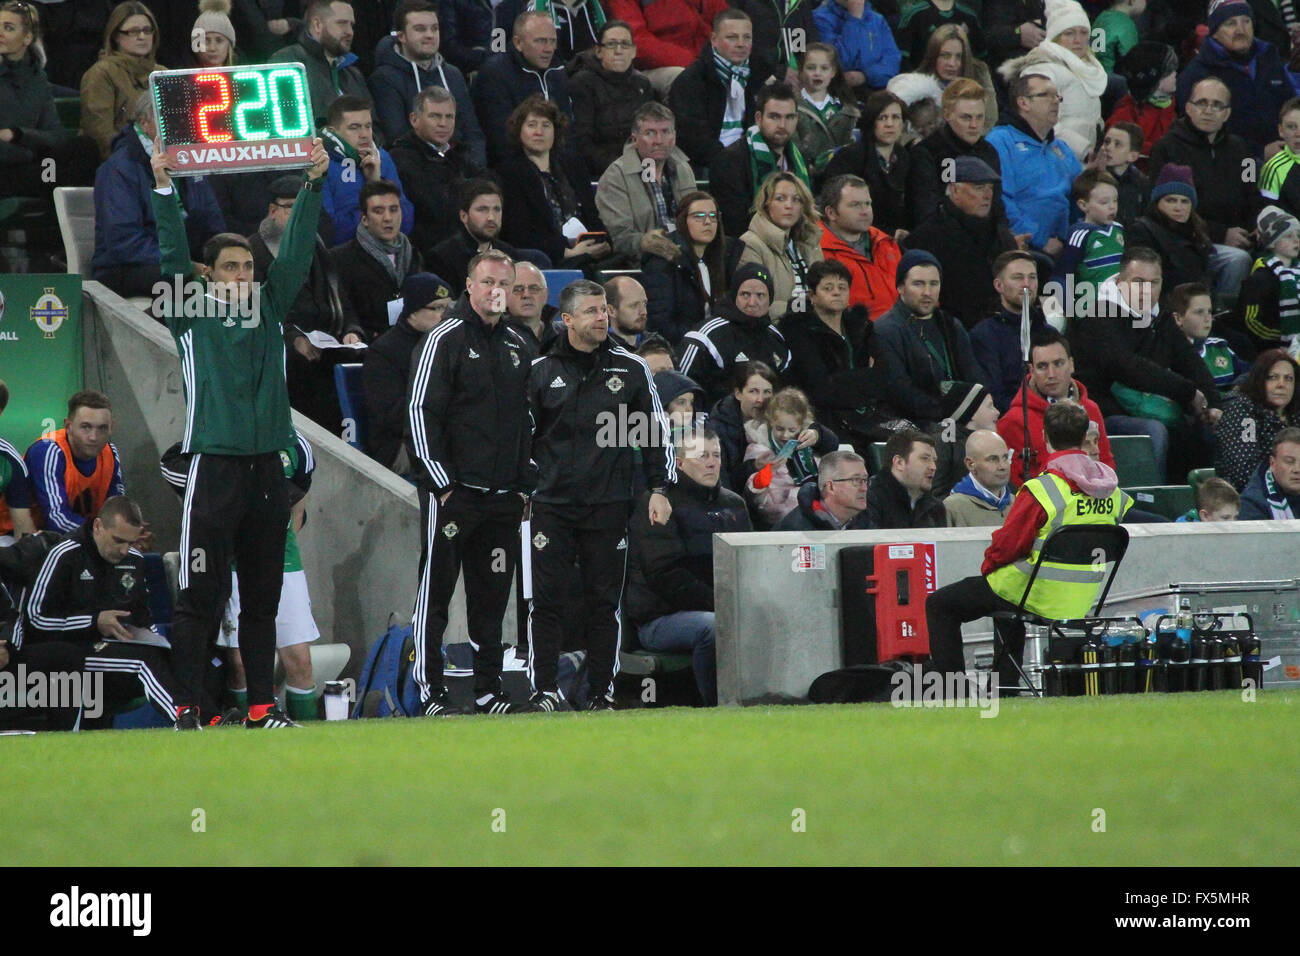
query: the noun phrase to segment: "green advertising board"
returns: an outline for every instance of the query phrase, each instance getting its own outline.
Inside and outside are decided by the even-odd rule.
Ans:
[[[63,426],[68,398],[83,387],[82,277],[78,275],[52,274],[0,274],[0,376],[10,392],[9,404],[0,418],[0,435],[22,452],[45,431]]]

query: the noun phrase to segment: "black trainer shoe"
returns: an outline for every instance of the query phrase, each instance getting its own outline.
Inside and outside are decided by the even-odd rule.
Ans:
[[[613,700],[603,695],[593,696],[586,706],[586,711],[612,711],[616,709]]]
[[[175,721],[174,729],[178,731],[199,730],[203,729],[200,720],[199,709],[195,706],[187,706],[180,709]]]
[[[423,707],[424,716],[430,717],[447,716],[454,716],[457,712],[453,707],[448,693],[444,687],[439,694],[424,702]]]
[[[245,720],[245,714],[239,707],[231,707],[222,713],[212,718],[207,725],[210,727],[223,727],[240,726],[244,724]]]
[[[294,721],[282,710],[277,707],[266,712],[262,718],[255,720],[251,716],[245,719],[243,723],[246,729],[274,729],[299,728],[301,725]]]
[[[537,692],[528,700],[528,705],[533,712],[554,712],[560,710],[560,701],[558,695],[553,692]]]
[[[489,696],[485,695],[485,699],[475,701],[475,712],[481,714],[516,714],[529,712],[530,708],[528,703],[513,703],[508,693],[498,690]]]

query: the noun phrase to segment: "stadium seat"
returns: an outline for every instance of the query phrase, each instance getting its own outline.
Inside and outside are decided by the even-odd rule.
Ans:
[[[1189,471],[1187,477],[1187,482],[1194,496],[1196,491],[1204,480],[1212,477],[1216,477],[1216,470],[1212,467],[1198,468]]]
[[[869,474],[874,475],[880,472],[884,468],[885,442],[874,442],[869,446],[867,463]]]
[[[1163,484],[1164,478],[1157,468],[1151,438],[1145,435],[1130,436],[1112,435],[1109,440],[1116,465],[1120,488],[1159,485]]]
[[[92,187],[56,187],[52,192],[58,224],[62,237],[68,273],[91,277],[91,262],[94,246],[94,208]]]
[[[553,269],[549,270],[542,270],[547,282],[548,292],[547,303],[558,308],[560,293],[565,286],[572,282],[583,279],[584,275],[580,270],[562,269]]]
[[[346,423],[350,420],[353,424],[352,439],[347,442],[359,451],[365,452],[366,422],[361,375],[363,366],[359,363],[337,364],[334,368],[334,380],[346,433]]]
[[[1175,520],[1194,506],[1194,493],[1188,485],[1154,485],[1148,486],[1130,487],[1123,489],[1134,498],[1136,507]]]

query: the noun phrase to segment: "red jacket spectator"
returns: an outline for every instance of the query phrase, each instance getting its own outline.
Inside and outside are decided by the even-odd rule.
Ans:
[[[638,52],[633,66],[642,70],[670,67],[687,67],[695,60],[704,44],[709,42],[714,17],[728,7],[726,0],[655,0],[651,4],[639,0],[608,0],[609,19],[621,19],[630,24]]]
[[[1022,394],[1028,386],[1022,386],[1015,396],[1008,410],[998,421],[997,430],[1012,453],[1011,483],[1016,486],[1023,484],[1024,479],[1022,458],[1020,454],[1024,444],[1024,418],[1022,414]],[[1043,430],[1043,417],[1048,404],[1046,399],[1030,387],[1027,398],[1030,444],[1033,455],[1031,462],[1031,477],[1041,473],[1049,460]],[[1086,388],[1078,379],[1073,379],[1073,398],[1081,402],[1089,417],[1099,428],[1100,461],[1113,469],[1115,464],[1101,412],[1097,404],[1088,398]]]
[[[1151,150],[1172,126],[1177,117],[1172,101],[1168,106],[1162,108],[1146,103],[1139,107],[1130,94],[1125,94],[1117,104],[1106,121],[1107,130],[1119,122],[1129,122],[1138,125],[1143,131],[1143,142],[1139,151],[1143,157],[1149,156]]]
[[[874,227],[868,228],[872,254],[870,259],[833,233],[822,223],[821,248],[826,259],[836,259],[845,265],[853,276],[850,292],[850,305],[864,305],[867,309],[873,322],[890,309],[897,300],[896,271],[902,255],[899,246],[888,234]]]

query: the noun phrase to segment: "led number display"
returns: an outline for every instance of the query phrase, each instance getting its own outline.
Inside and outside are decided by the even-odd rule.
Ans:
[[[308,166],[313,135],[312,112],[305,68],[299,63],[154,72],[150,78],[163,147],[176,158],[177,176]]]

